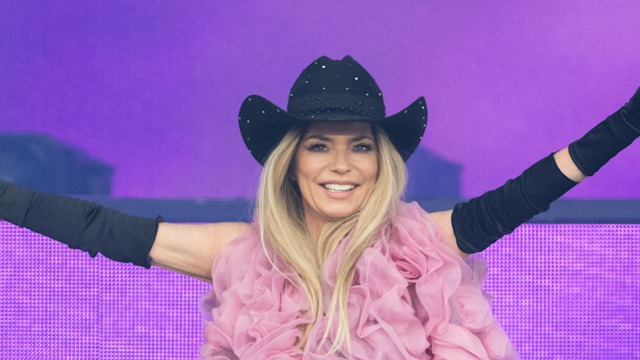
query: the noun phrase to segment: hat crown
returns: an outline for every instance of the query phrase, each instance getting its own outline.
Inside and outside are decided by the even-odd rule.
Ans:
[[[287,111],[300,117],[307,118],[321,118],[329,120],[341,120],[347,118],[355,120],[360,119],[377,119],[385,117],[385,107],[381,91],[372,76],[358,63],[351,56],[346,56],[341,60],[333,60],[323,55],[304,69],[293,85],[290,91]]]

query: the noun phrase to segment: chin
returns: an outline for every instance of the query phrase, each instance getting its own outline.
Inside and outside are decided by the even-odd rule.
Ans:
[[[335,221],[336,220],[340,220],[348,217],[358,212],[360,210],[358,209],[337,209],[333,211],[327,211],[325,214],[327,217]]]

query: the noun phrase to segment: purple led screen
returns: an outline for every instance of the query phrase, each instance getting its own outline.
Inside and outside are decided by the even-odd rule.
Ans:
[[[198,309],[198,298],[210,288],[208,284],[156,268],[149,270],[112,262],[102,258],[92,259],[82,252],[69,250],[66,246],[0,221],[0,336],[3,340],[0,359],[195,359],[202,338],[202,323]],[[509,335],[523,359],[636,359],[640,357],[640,304],[640,274],[639,225],[526,224],[487,250],[484,255],[488,264],[487,292],[493,296],[494,313]]]
[[[640,4],[637,0],[497,1],[356,0],[304,1],[122,1],[70,0],[66,1],[0,0],[0,132],[42,132],[115,167],[112,195],[128,197],[205,198],[255,197],[259,168],[243,146],[237,126],[238,106],[247,95],[260,94],[285,107],[288,91],[299,72],[321,54],[336,58],[351,54],[373,74],[384,92],[388,114],[395,113],[423,94],[430,109],[429,127],[421,146],[462,167],[461,196],[471,197],[502,184],[538,159],[568,144],[624,103],[640,84]],[[640,145],[635,144],[594,177],[570,192],[568,198],[640,198]]]

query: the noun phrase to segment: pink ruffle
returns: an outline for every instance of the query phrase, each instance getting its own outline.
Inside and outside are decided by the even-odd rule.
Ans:
[[[351,338],[351,352],[348,357],[337,353],[331,358],[368,359],[518,359],[504,332],[492,316],[489,301],[482,292],[482,281],[459,255],[440,240],[440,230],[434,220],[415,203],[401,203],[393,226],[385,240],[378,242],[364,252],[357,264],[356,275],[348,298],[348,313]],[[331,335],[322,348],[318,346],[328,324],[324,317],[312,329],[305,350],[294,347],[302,335],[300,327],[312,321],[306,311],[309,305],[303,290],[288,281],[285,276],[273,268],[264,254],[259,238],[258,228],[256,224],[226,247],[216,260],[212,272],[214,286],[201,303],[205,316],[205,343],[201,348],[201,359],[328,359],[324,355],[331,345]],[[328,290],[325,299],[329,299],[335,280],[335,270],[348,239],[345,239],[325,265],[324,275]]]

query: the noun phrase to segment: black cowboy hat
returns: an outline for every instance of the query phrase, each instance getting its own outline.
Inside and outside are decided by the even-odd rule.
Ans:
[[[403,110],[386,118],[385,108],[381,92],[372,76],[349,55],[340,60],[332,60],[324,55],[308,66],[296,80],[291,90],[286,111],[261,96],[253,95],[246,98],[240,108],[239,123],[244,142],[253,156],[260,164],[264,164],[270,153],[293,125],[317,121],[361,121],[379,125],[386,133],[405,162],[419,145],[426,127],[427,117],[426,102],[422,96]]]

